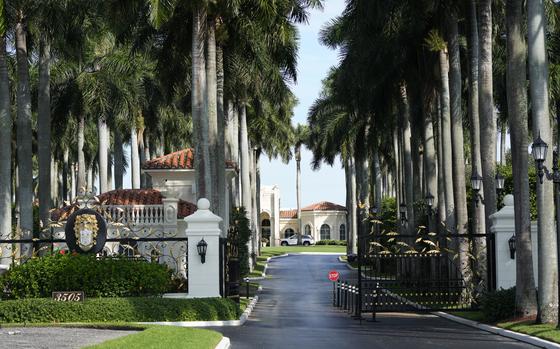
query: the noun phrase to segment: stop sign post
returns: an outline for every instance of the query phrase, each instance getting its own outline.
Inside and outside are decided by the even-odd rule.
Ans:
[[[338,271],[334,270],[330,270],[328,274],[328,277],[330,281],[334,282],[338,281],[339,277],[340,276]]]

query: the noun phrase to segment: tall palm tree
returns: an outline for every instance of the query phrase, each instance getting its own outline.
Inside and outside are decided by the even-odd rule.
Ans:
[[[516,312],[522,316],[529,316],[535,314],[537,309],[533,267],[529,203],[529,193],[527,141],[528,137],[527,104],[526,77],[526,61],[527,49],[525,43],[523,31],[523,0],[508,0],[506,10],[507,36],[507,86],[508,114],[510,118],[511,130],[511,146],[513,166],[517,170],[513,171],[514,189],[515,229],[516,251]]]
[[[485,151],[481,151],[481,159],[483,183],[483,191],[485,202],[485,212],[487,217],[496,211],[497,203],[495,186],[496,152],[496,133],[497,135],[496,119],[494,113],[493,88],[493,65],[492,48],[493,44],[492,5],[492,0],[479,0],[479,49],[479,108],[480,130],[480,147]]]
[[[26,8],[17,8],[17,13],[15,29],[15,41],[17,64],[17,135],[18,182],[18,185],[19,224],[24,238],[28,238],[32,237],[33,229],[33,213],[32,209],[33,201],[33,177],[32,154],[32,131],[31,120],[32,116],[29,74],[27,39],[27,19],[25,15]],[[27,245],[22,255],[30,256],[32,251]]]
[[[294,131],[294,137],[295,141],[294,148],[294,154],[296,162],[296,195],[297,209],[298,231],[297,230],[298,238],[298,244],[302,243],[301,242],[301,237],[303,233],[302,229],[301,210],[301,149],[302,145],[306,144],[309,136],[309,132],[307,127],[298,123]]]
[[[529,0],[527,4],[528,14],[528,55],[529,77],[530,81],[529,88],[531,100],[533,135],[541,137],[547,144],[552,144],[552,130],[549,117],[548,70],[547,56],[545,42],[545,29],[546,19],[543,0]],[[538,283],[539,294],[538,321],[542,323],[557,321],[557,310],[558,304],[557,281],[558,277],[556,239],[554,220],[553,184],[549,180],[537,183],[538,236],[539,254],[538,264],[539,268]],[[552,168],[552,157],[548,156],[544,164],[548,168]]]
[[[7,27],[4,1],[0,1],[0,6],[0,233],[0,239],[10,239],[12,231],[12,206],[11,202],[12,176],[12,123],[11,110],[10,87],[6,57],[6,35]],[[0,264],[10,264],[11,260],[11,249],[9,245],[4,244],[0,246]]]

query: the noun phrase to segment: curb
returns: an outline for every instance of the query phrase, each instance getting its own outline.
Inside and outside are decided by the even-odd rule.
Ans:
[[[342,256],[339,256],[338,260],[342,263],[346,265],[345,266],[349,269],[355,271],[359,269],[353,267],[347,262],[342,259]]]
[[[560,349],[560,344],[555,343],[528,335],[493,326],[489,325],[466,319],[442,312],[433,312],[431,313],[442,318],[481,330],[508,338],[517,340],[526,343],[534,345],[541,348],[552,349]]]
[[[229,349],[231,346],[230,340],[229,338],[224,336],[215,348],[216,349]]]

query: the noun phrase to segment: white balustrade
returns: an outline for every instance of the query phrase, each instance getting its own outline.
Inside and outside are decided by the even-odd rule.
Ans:
[[[147,226],[160,225],[164,223],[164,205],[108,205],[103,207],[108,216],[108,219],[112,222],[117,223],[139,225]]]

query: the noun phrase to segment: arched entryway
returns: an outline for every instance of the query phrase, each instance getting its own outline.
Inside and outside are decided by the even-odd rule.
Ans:
[[[290,228],[286,228],[288,229],[285,229],[284,234],[284,238],[287,238],[295,234],[295,233],[294,229]]]
[[[266,244],[266,246],[270,246],[271,228],[271,223],[270,219],[266,218],[261,221],[261,236],[263,240],[262,242]]]

